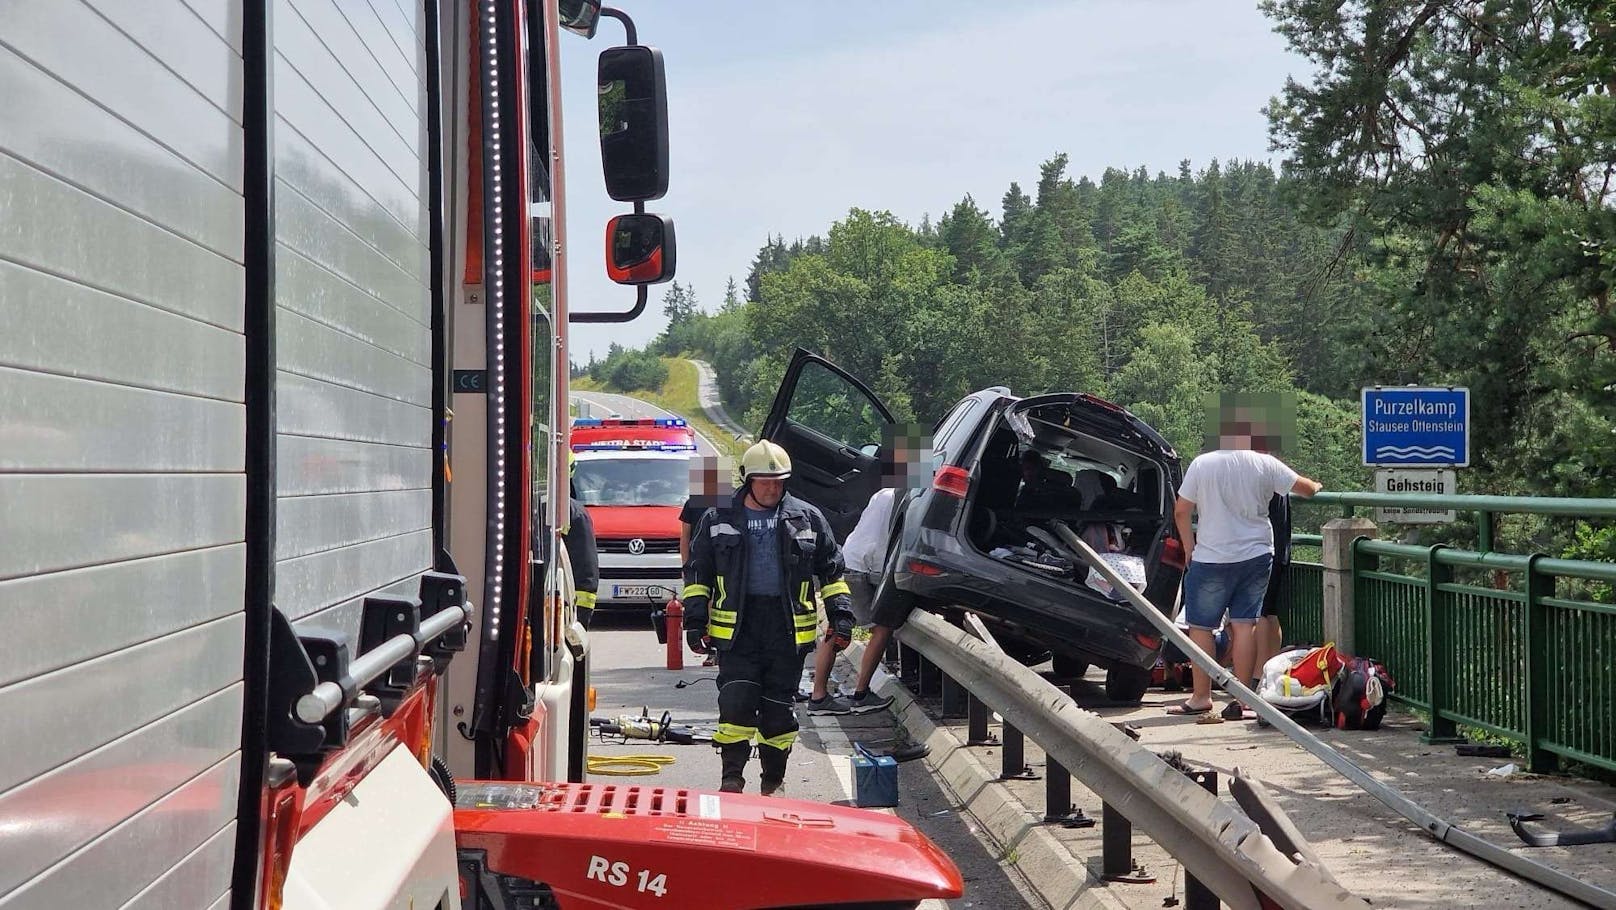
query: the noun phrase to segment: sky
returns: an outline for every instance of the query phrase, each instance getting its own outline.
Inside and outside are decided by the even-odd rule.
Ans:
[[[997,220],[1001,198],[1012,180],[1033,193],[1040,163],[1063,151],[1070,156],[1068,175],[1098,178],[1107,166],[1174,173],[1184,158],[1198,171],[1214,158],[1278,160],[1269,150],[1263,106],[1307,65],[1289,51],[1252,0],[623,0],[642,42],[663,51],[669,98],[670,192],[646,208],[674,219],[677,238],[677,281],[693,286],[703,309],[717,309],[730,276],[742,287],[752,258],[769,235],[820,236],[852,207],[889,211],[912,225],[928,214],[935,221],[967,192]],[[624,42],[620,23],[603,19],[594,40],[562,34],[563,104],[572,310],[627,310],[635,292],[604,277],[603,234],[607,219],[632,207],[608,199],[601,176],[594,96],[595,58],[603,47]],[[653,285],[646,315],[627,325],[573,325],[571,359],[603,356],[609,342],[639,347],[665,327],[660,300],[668,285]]]

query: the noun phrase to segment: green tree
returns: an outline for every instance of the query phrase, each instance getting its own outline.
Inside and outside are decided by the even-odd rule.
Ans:
[[[1160,432],[1185,458],[1200,450],[1208,396],[1216,390],[1214,369],[1197,351],[1192,335],[1179,326],[1152,322],[1141,330],[1139,343],[1128,363],[1116,377],[1113,398]]]

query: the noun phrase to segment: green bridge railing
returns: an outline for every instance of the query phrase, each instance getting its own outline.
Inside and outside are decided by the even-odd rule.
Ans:
[[[1408,545],[1360,537],[1353,549],[1355,652],[1382,662],[1398,682],[1394,697],[1431,714],[1430,740],[1455,741],[1462,725],[1521,743],[1532,771],[1550,771],[1564,758],[1616,771],[1616,608],[1610,591],[1616,587],[1616,564],[1491,552],[1491,533],[1481,533],[1477,550]],[[1374,506],[1455,509],[1479,513],[1478,529],[1489,529],[1495,514],[1520,513],[1616,519],[1616,500],[1602,500],[1334,493],[1315,498],[1347,508]],[[1323,566],[1314,562],[1292,562],[1292,598],[1286,640],[1323,642]],[[1318,535],[1294,535],[1298,547],[1318,546]]]

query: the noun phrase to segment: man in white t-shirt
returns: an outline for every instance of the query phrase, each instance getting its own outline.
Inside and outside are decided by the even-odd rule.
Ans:
[[[884,434],[881,448],[883,487],[872,496],[842,548],[846,565],[843,578],[849,584],[856,624],[872,627],[852,695],[844,699],[829,691],[829,675],[835,659],[835,651],[822,647],[816,655],[812,690],[808,705],[809,714],[861,714],[885,709],[893,699],[868,690],[894,629],[903,623],[908,614],[876,616],[873,610],[874,595],[881,582],[891,539],[894,507],[904,492],[930,482],[929,469],[923,458],[932,451],[932,440],[917,427],[897,426]]]
[[[1267,451],[1275,440],[1261,426],[1235,412],[1220,419],[1218,449],[1201,454],[1189,465],[1179,489],[1173,517],[1189,563],[1183,582],[1184,612],[1192,640],[1207,653],[1214,653],[1214,632],[1226,616],[1232,641],[1234,670],[1241,681],[1254,678],[1255,642],[1254,630],[1260,616],[1274,556],[1274,544],[1268,506],[1274,494],[1314,495],[1322,485],[1299,474]],[[1173,715],[1204,715],[1212,709],[1210,678],[1195,667],[1192,697],[1169,709]],[[1223,710],[1221,719],[1241,719],[1246,713],[1236,701]],[[1198,530],[1190,521],[1198,513]]]

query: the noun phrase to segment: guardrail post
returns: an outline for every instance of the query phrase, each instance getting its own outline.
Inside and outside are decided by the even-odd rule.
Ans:
[[[1010,780],[1017,779],[1030,780],[1036,777],[1025,762],[1024,737],[1021,731],[1007,721],[1003,727],[1003,747],[1001,751],[1001,771],[1000,780]]]
[[[1220,902],[1216,895],[1196,878],[1186,871],[1185,878],[1185,910],[1217,910],[1220,906]],[[1218,781],[1217,772],[1213,770],[1192,771],[1186,775],[1215,796],[1218,791]]]
[[[1525,730],[1528,770],[1534,773],[1553,773],[1559,769],[1558,756],[1542,748],[1541,744],[1547,735],[1549,712],[1549,679],[1556,656],[1550,653],[1548,627],[1548,611],[1552,608],[1543,602],[1543,598],[1554,596],[1556,588],[1555,577],[1542,572],[1537,563],[1545,557],[1542,553],[1529,556],[1525,577],[1526,609],[1526,693]]]
[[[1438,544],[1428,550],[1425,600],[1427,632],[1426,653],[1431,719],[1428,729],[1421,738],[1424,743],[1439,744],[1463,742],[1453,721],[1441,715],[1449,701],[1452,659],[1449,636],[1451,622],[1450,595],[1440,589],[1442,585],[1451,583],[1453,575],[1452,567],[1439,562],[1439,552],[1448,547]]]
[[[1338,649],[1347,654],[1355,653],[1355,617],[1354,542],[1361,537],[1376,537],[1378,528],[1368,518],[1346,517],[1329,520],[1322,528],[1321,559],[1323,567],[1322,590],[1322,616],[1324,639],[1335,643]]]
[[[1069,772],[1055,759],[1046,755],[1045,781],[1046,785],[1046,808],[1043,818],[1044,822],[1054,822],[1063,821],[1071,817],[1075,808],[1071,799],[1071,781]]]
[[[967,692],[968,737],[967,746],[997,745],[1000,741],[989,730],[990,713],[986,705],[973,694]]]
[[[1146,884],[1155,882],[1155,877],[1148,874],[1142,866],[1135,863],[1131,850],[1132,832],[1131,822],[1121,813],[1108,804],[1102,804],[1102,879],[1113,882]]]
[[[942,670],[921,654],[917,662],[919,676],[917,694],[923,697],[939,694],[941,688]]]
[[[941,717],[946,718],[963,716],[967,714],[966,706],[967,694],[964,686],[946,673],[942,673],[942,696]]]
[[[1071,777],[1069,771],[1052,756],[1046,752],[1045,780],[1046,784],[1046,808],[1043,818],[1044,822],[1063,822],[1073,817],[1075,808],[1071,798]],[[1063,687],[1070,692],[1075,686]]]
[[[913,690],[918,691],[920,675],[919,665],[920,657],[919,652],[913,648],[899,643],[899,680]]]

